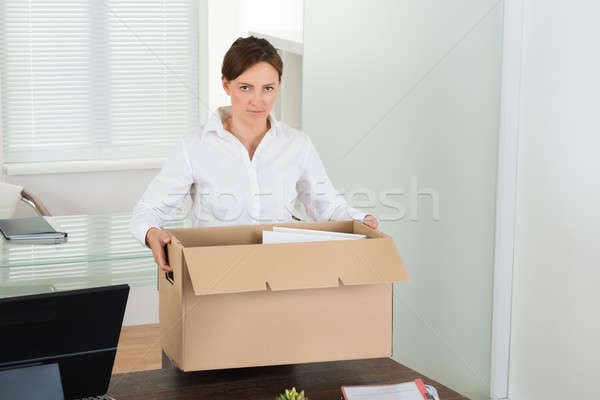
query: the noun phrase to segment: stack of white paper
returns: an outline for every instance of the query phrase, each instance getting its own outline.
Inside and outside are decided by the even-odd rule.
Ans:
[[[367,235],[315,230],[280,227],[273,227],[273,231],[263,231],[263,244],[282,243],[305,242],[327,241],[336,240],[350,240],[365,239]]]
[[[407,383],[387,385],[365,386],[347,386],[342,388],[345,400],[421,400],[425,399],[414,382],[407,382]]]

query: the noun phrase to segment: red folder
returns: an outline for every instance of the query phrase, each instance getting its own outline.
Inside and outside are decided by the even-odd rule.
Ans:
[[[433,400],[433,396],[429,393],[421,379],[415,379],[414,382],[417,387],[417,388],[423,397],[424,400]],[[346,399],[347,400],[347,395],[344,387],[341,388],[342,392],[342,399]],[[366,385],[364,386],[369,387],[387,386],[389,385]]]
[[[415,383],[423,396],[425,400],[429,400],[433,398],[429,393],[425,386],[423,382],[420,378],[416,379],[415,378]]]

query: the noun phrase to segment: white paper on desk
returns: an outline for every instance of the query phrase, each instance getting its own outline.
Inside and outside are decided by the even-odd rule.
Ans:
[[[419,390],[415,382],[407,382],[407,383],[387,385],[365,386],[351,386],[343,387],[346,400],[423,400],[423,396]]]
[[[278,227],[273,227],[273,232],[282,232],[304,234],[318,235],[329,236],[342,237],[348,239],[365,239],[367,235],[361,234],[354,234],[342,232],[337,232],[317,230],[305,229],[294,228],[284,227]]]
[[[351,240],[353,239],[341,236],[315,234],[299,233],[283,232],[263,231],[262,240],[262,244],[284,243],[307,242],[313,242],[324,241]]]

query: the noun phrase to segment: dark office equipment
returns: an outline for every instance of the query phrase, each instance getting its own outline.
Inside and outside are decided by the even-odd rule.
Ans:
[[[16,399],[74,399],[105,394],[108,388],[129,290],[129,285],[112,286],[35,295],[5,298],[0,299],[0,398]]]

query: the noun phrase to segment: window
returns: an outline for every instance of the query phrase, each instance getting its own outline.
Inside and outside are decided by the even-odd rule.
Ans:
[[[159,157],[167,155],[175,140],[199,124],[198,93],[198,23],[197,1],[192,0],[145,0],[141,1],[109,0],[4,0],[0,6],[0,85],[4,160],[8,162],[24,162]]]

